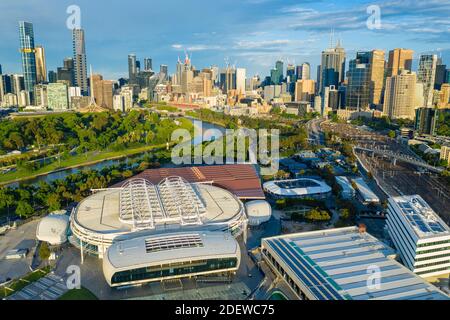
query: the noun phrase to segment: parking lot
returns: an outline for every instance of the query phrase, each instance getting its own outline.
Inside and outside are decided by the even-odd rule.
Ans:
[[[40,220],[34,220],[20,226],[16,229],[9,230],[6,234],[0,237],[0,283],[7,281],[9,279],[15,279],[23,276],[31,271],[30,267],[32,263],[34,250],[37,244],[35,236],[37,225]],[[6,260],[5,258],[9,251],[15,249],[28,249],[29,251],[27,258]]]

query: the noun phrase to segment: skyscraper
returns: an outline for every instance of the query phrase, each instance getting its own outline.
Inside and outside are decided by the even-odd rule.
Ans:
[[[82,95],[87,96],[88,93],[87,62],[86,56],[85,41],[85,34],[83,29],[73,29],[73,38],[74,72],[74,80],[76,86],[80,87]]]
[[[436,90],[440,90],[442,85],[442,84],[446,83],[446,75],[447,71],[446,66],[447,65],[443,64],[441,59],[438,59],[438,62],[436,68],[435,82],[434,89]]]
[[[437,55],[421,55],[419,62],[419,67],[417,77],[417,81],[423,85],[424,106],[428,107],[432,107],[433,102],[434,80],[435,82],[437,59]]]
[[[144,61],[144,71],[151,71],[153,69],[152,66],[152,59],[150,58],[145,58]]]
[[[310,64],[307,62],[306,62],[296,67],[296,70],[297,80],[309,80],[310,78]]]
[[[42,46],[37,45],[35,49],[36,69],[36,77],[37,83],[43,83],[47,81],[47,73],[46,66],[45,51],[43,46]]]
[[[271,70],[271,82],[276,85],[280,84],[282,81],[284,76],[283,69],[284,66],[283,61],[278,60],[277,62],[276,60],[275,68]]]
[[[385,96],[383,108],[383,113],[391,119],[407,118],[408,119],[414,120],[415,116],[416,102],[415,96],[416,82],[417,80],[416,73],[403,69],[399,75],[395,75],[386,79],[386,83]]]
[[[338,42],[336,47],[327,49],[322,52],[320,72],[320,81],[319,92],[322,93],[324,88],[333,85],[336,87],[338,87],[340,83],[344,82],[345,74],[345,66],[346,56],[344,48],[341,47],[340,42]]]
[[[246,92],[245,88],[246,74],[246,69],[244,68],[237,68],[236,71],[236,89],[238,94],[243,94],[244,96]]]
[[[131,84],[135,84],[136,82],[137,73],[136,60],[136,55],[134,54],[129,54],[128,57],[128,65],[129,79],[129,83]]]
[[[56,73],[52,70],[51,69],[48,73],[48,82],[51,83],[56,83],[57,81],[57,73]]]
[[[34,37],[33,24],[28,22],[21,21],[19,22],[20,44],[20,48],[22,59],[22,65],[24,77],[25,90],[32,96],[36,82],[36,67],[35,50]]]
[[[385,65],[385,54],[384,50],[372,50],[370,56],[370,72],[369,79],[370,83],[369,92],[369,100],[371,104],[376,106],[381,104],[382,99],[382,92],[384,83]]]
[[[401,70],[406,70],[411,71],[412,65],[413,55],[414,51],[409,49],[397,48],[389,52],[389,57],[387,71],[387,77],[391,77],[391,76],[400,74]]]
[[[103,80],[102,76],[97,74],[93,74],[92,77],[93,92],[96,104],[101,107],[108,109],[113,109],[113,81],[109,80]]]
[[[70,58],[65,58],[63,63],[63,67],[58,67],[57,70],[57,80],[62,81],[62,80],[66,81],[69,86],[73,86],[75,85],[74,76],[74,61],[73,59],[69,57]]]
[[[358,110],[363,110],[368,108],[370,103],[370,68],[371,52],[358,52],[355,59],[351,60],[349,63],[348,80],[348,84],[346,94],[346,107]]]

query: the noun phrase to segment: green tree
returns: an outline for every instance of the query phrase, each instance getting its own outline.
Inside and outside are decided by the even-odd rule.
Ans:
[[[17,205],[16,212],[16,214],[22,218],[26,218],[30,216],[34,213],[34,210],[32,206],[27,202],[23,201],[19,201]]]
[[[42,242],[39,249],[39,256],[42,261],[44,261],[48,260],[51,254],[51,251],[49,247],[47,242]]]

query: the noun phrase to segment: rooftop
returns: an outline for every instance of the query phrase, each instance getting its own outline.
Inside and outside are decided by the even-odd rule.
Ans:
[[[191,183],[208,182],[216,186],[226,189],[241,199],[266,199],[261,184],[260,179],[253,165],[247,164],[228,164],[226,165],[198,166],[188,167],[149,169],[133,177],[132,179],[139,178],[145,179],[153,184],[157,184],[165,178],[173,176],[178,176]],[[121,186],[121,183],[116,186]]]
[[[322,181],[308,178],[301,178],[297,179],[277,180],[265,182],[264,184],[264,189],[269,192],[280,195],[285,196],[297,196],[315,194],[326,193],[331,192],[331,187]]]
[[[295,276],[295,281],[303,284],[317,300],[369,300],[373,299],[396,300],[420,300],[449,299],[446,295],[430,284],[393,259],[394,250],[366,232],[359,232],[358,227],[348,227],[293,234],[263,239],[263,247],[270,247],[277,257]],[[380,281],[379,286],[370,287],[374,271],[380,271]]]
[[[243,204],[232,194],[228,191],[208,184],[189,184],[177,176],[164,180],[156,186],[142,179],[129,180],[122,187],[100,190],[80,202],[74,214],[74,218],[79,226],[91,231],[102,234],[107,237],[136,230],[163,230],[177,228],[181,226],[209,224],[223,224],[240,218],[244,211]]]
[[[440,235],[450,235],[450,229],[419,194],[406,196],[392,197],[388,200],[392,207],[398,212],[402,214],[409,223],[418,238],[423,238]]]
[[[108,262],[112,267],[117,269],[144,266],[149,266],[153,264],[173,263],[187,259],[193,260],[197,258],[204,259],[208,257],[229,256],[239,256],[240,250],[238,243],[231,235],[220,232],[180,232],[163,235],[156,235],[139,237],[128,240],[115,242],[108,250],[107,255]]]

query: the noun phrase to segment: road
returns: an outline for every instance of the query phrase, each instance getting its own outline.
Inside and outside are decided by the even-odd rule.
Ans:
[[[321,131],[320,124],[325,120],[321,118],[317,118],[307,122],[306,127],[308,132],[310,144],[322,145],[325,145],[325,138],[323,132]]]

